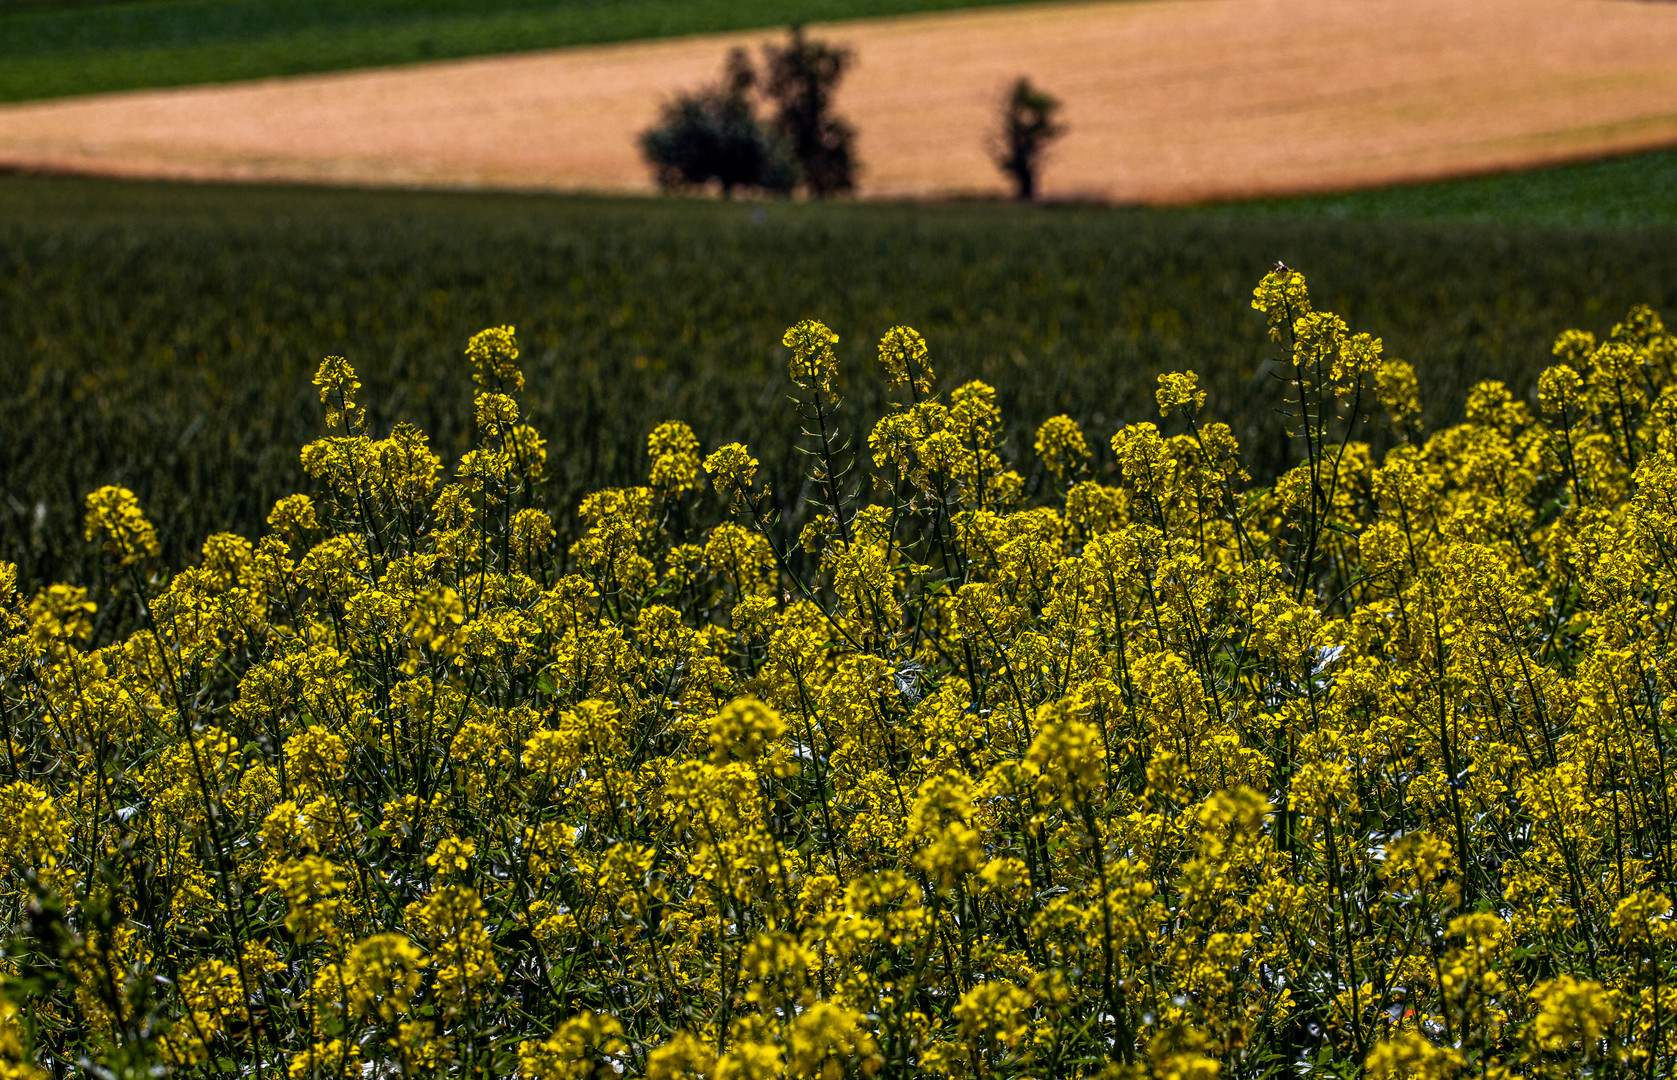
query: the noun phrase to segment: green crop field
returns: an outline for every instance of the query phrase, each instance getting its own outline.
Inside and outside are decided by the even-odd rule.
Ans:
[[[986,5],[1006,0],[516,0],[132,0],[118,4],[0,0],[0,101],[287,75],[507,52]]]
[[[1473,380],[1500,377],[1525,396],[1558,330],[1577,325],[1602,332],[1637,301],[1677,310],[1677,228],[1606,228],[1342,219],[1317,212],[1153,211],[1075,207],[830,205],[359,192],[170,185],[0,177],[0,365],[10,385],[0,404],[0,559],[18,561],[27,581],[92,577],[95,553],[78,536],[82,496],[98,484],[131,486],[165,527],[166,561],[182,566],[206,532],[228,528],[255,535],[274,498],[306,487],[296,449],[322,429],[309,377],[322,355],[345,354],[363,375],[376,427],[406,418],[426,428],[449,459],[467,445],[471,390],[461,351],[469,334],[490,324],[515,323],[525,350],[531,418],[551,439],[553,503],[571,506],[586,489],[639,480],[647,431],[665,417],[688,419],[708,447],[738,437],[752,443],[784,499],[798,496],[779,334],[800,317],[821,317],[840,333],[849,431],[879,415],[885,395],[871,358],[878,336],[898,322],[924,331],[946,388],[976,377],[997,385],[1018,459],[1030,465],[1029,431],[1062,410],[1085,422],[1099,448],[1122,422],[1153,417],[1154,377],[1165,369],[1196,368],[1211,392],[1210,415],[1231,422],[1260,472],[1287,455],[1262,320],[1248,308],[1253,283],[1279,259],[1308,273],[1317,299],[1416,364],[1430,405],[1455,409]]]
[[[1411,221],[1424,220],[1513,225],[1549,225],[1633,227],[1677,225],[1677,150],[1663,150],[1543,169],[1331,195],[1243,202],[1220,207],[1223,212],[1243,217],[1262,216]]]

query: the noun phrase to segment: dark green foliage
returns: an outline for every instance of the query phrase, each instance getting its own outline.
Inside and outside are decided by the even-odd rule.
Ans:
[[[760,77],[744,48],[729,52],[722,82],[676,98],[665,105],[658,124],[640,135],[642,152],[663,191],[718,186],[726,198],[738,187],[786,194],[798,187],[817,198],[854,191],[857,166],[853,150],[854,130],[832,112],[832,95],[853,57],[847,49],[808,39],[801,27],[793,27],[788,43],[764,47],[764,74]],[[773,110],[767,123],[758,117],[757,97]]]
[[[761,124],[749,93],[756,77],[744,49],[734,49],[729,55],[722,83],[675,99],[664,106],[659,124],[641,135],[641,148],[661,189],[666,191],[717,184],[726,198],[737,188],[753,188],[783,194],[791,192],[799,173],[787,142]]]
[[[535,49],[989,5],[1022,0],[532,0],[132,0],[128,2],[0,1],[0,100],[17,100],[141,87],[185,85]]]
[[[764,94],[775,106],[774,128],[790,147],[799,167],[799,184],[816,198],[853,192],[859,164],[854,153],[855,131],[846,121],[832,112],[832,96],[855,57],[849,49],[809,38],[801,26],[794,26],[787,44],[765,47]]]
[[[1429,220],[1533,225],[1616,226],[1677,225],[1677,150],[1666,150],[1543,169],[1337,194],[1232,203],[1218,209],[1239,216],[1268,215],[1344,219]]]
[[[551,505],[572,506],[587,489],[642,481],[647,431],[667,417],[690,421],[707,449],[737,437],[752,445],[781,499],[798,498],[804,463],[793,452],[781,332],[801,317],[820,317],[839,332],[846,428],[860,444],[886,398],[874,355],[879,335],[899,322],[924,332],[945,391],[972,377],[994,383],[1011,427],[1010,452],[1039,484],[1029,435],[1044,418],[1067,411],[1084,423],[1099,455],[1120,423],[1153,418],[1156,374],[1193,367],[1211,395],[1207,418],[1230,421],[1260,473],[1286,457],[1262,319],[1248,307],[1252,287],[1277,258],[1308,272],[1318,304],[1385,339],[1387,353],[1415,362],[1429,406],[1456,409],[1474,380],[1502,377],[1524,396],[1559,330],[1576,325],[1602,333],[1636,301],[1677,311],[1677,229],[1517,228],[1239,217],[1234,214],[983,205],[939,207],[444,195],[155,185],[0,177],[0,462],[0,558],[20,562],[26,585],[61,578],[93,583],[96,550],[79,537],[83,496],[104,482],[133,487],[162,531],[169,565],[189,563],[206,533],[225,528],[256,536],[274,499],[309,486],[297,462],[300,443],[323,432],[310,376],[322,355],[345,354],[362,375],[373,424],[382,435],[399,418],[422,425],[451,464],[467,442],[472,387],[461,352],[471,332],[513,322],[524,346],[528,414],[551,440]]]
[[[1063,135],[1066,127],[1054,118],[1061,104],[1058,99],[1033,86],[1027,77],[1020,76],[1005,100],[996,158],[998,165],[1014,184],[1016,197],[1027,202],[1036,195],[1040,167],[1049,143]]]

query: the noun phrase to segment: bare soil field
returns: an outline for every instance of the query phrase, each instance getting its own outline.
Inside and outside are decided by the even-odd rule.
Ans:
[[[1144,0],[993,9],[824,25],[811,32],[854,48],[859,60],[839,95],[839,110],[858,127],[864,198],[931,198],[999,194],[1006,189],[985,144],[1005,85],[1022,73],[1063,99],[1070,133],[1054,150],[1043,186],[1046,196],[1163,204],[1351,188],[1499,170],[1677,144],[1677,5],[1629,0]],[[583,48],[258,82],[85,97],[0,108],[0,167],[144,177],[616,192],[651,190],[635,141],[669,95],[716,79],[726,50],[777,36],[749,33]]]

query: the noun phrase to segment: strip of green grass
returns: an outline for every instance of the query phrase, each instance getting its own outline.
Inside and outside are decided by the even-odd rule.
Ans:
[[[976,377],[995,385],[1009,424],[1009,453],[1041,484],[1029,447],[1036,424],[1063,411],[1083,422],[1099,455],[1119,424],[1158,417],[1152,394],[1161,370],[1196,369],[1210,395],[1208,418],[1230,422],[1260,477],[1292,461],[1262,320],[1249,307],[1251,287],[1278,258],[1308,273],[1317,299],[1418,366],[1432,423],[1450,420],[1473,381],[1501,377],[1525,395],[1560,329],[1578,325],[1602,334],[1634,302],[1677,312],[1677,228],[1606,229],[1345,220],[1265,214],[998,205],[898,206],[394,193],[0,177],[0,372],[0,558],[20,562],[27,580],[90,579],[97,561],[78,533],[84,493],[113,481],[135,489],[165,532],[166,559],[181,566],[208,532],[228,528],[255,535],[275,497],[308,487],[296,450],[322,430],[310,376],[321,355],[345,354],[362,374],[375,427],[407,418],[425,428],[451,463],[468,444],[472,387],[460,352],[468,335],[484,326],[515,323],[524,347],[526,415],[550,438],[550,506],[573,506],[586,490],[641,481],[646,432],[664,418],[689,420],[707,448],[736,438],[750,442],[775,490],[790,500],[802,490],[779,336],[796,319],[822,317],[841,334],[843,425],[858,446],[887,404],[874,347],[889,326],[905,322],[924,331],[944,390]]]
[[[1451,221],[1507,225],[1614,227],[1677,225],[1677,150],[1665,150],[1585,163],[1473,178],[1330,195],[1264,200],[1225,204],[1209,210],[1242,217],[1269,216],[1347,220]]]
[[[147,87],[173,86],[346,69],[525,50],[988,5],[1011,0],[147,0],[135,2],[0,11],[0,100],[19,100]]]

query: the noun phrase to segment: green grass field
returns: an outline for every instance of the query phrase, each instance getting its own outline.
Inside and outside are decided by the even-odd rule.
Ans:
[[[1012,452],[1028,461],[1029,431],[1054,412],[1072,412],[1099,448],[1122,422],[1154,417],[1154,378],[1162,369],[1193,368],[1205,375],[1212,417],[1231,421],[1259,472],[1288,459],[1261,321],[1247,306],[1252,285],[1278,258],[1309,273],[1317,298],[1418,366],[1435,423],[1450,418],[1473,380],[1503,377],[1525,394],[1557,331],[1576,325],[1602,332],[1636,301],[1677,310],[1677,228],[1602,228],[1376,220],[1221,209],[1163,212],[1083,207],[815,205],[240,188],[0,176],[0,364],[11,384],[0,405],[0,557],[20,562],[28,579],[86,578],[94,561],[77,533],[82,495],[107,481],[130,485],[168,527],[166,559],[180,566],[205,533],[226,527],[255,535],[274,498],[305,487],[296,449],[322,429],[309,378],[321,355],[343,353],[361,370],[378,427],[406,418],[427,428],[450,461],[465,444],[471,388],[460,352],[469,333],[491,324],[515,323],[525,347],[529,412],[551,439],[555,504],[571,506],[586,489],[639,480],[647,430],[669,416],[689,420],[707,446],[740,437],[752,443],[785,499],[798,494],[779,335],[795,319],[820,316],[840,332],[850,431],[879,414],[884,394],[871,358],[878,335],[900,321],[925,332],[945,388],[977,376],[996,384],[1011,424]]]
[[[287,75],[516,51],[986,5],[1009,0],[130,0],[122,3],[0,2],[0,101]]]
[[[1554,225],[1627,228],[1677,225],[1677,150],[1664,150],[1550,168],[1333,195],[1231,203],[1216,209],[1239,217],[1265,216],[1371,220],[1468,222],[1503,225]]]

